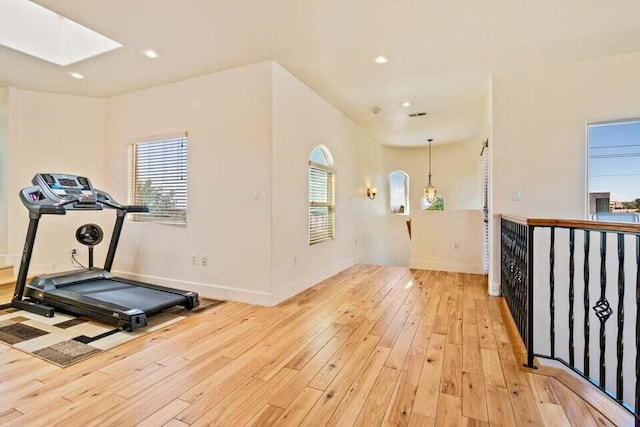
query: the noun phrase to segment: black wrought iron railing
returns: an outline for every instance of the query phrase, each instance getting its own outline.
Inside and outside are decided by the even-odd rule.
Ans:
[[[527,367],[534,367],[534,357],[557,360],[598,387],[635,416],[636,427],[640,425],[640,385],[637,380],[640,370],[640,225],[586,221],[531,219],[501,216],[501,291],[527,349]]]

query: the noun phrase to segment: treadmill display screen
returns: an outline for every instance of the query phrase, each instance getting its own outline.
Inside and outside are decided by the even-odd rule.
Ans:
[[[68,187],[74,187],[78,186],[78,183],[73,179],[59,178],[58,181],[61,186]]]

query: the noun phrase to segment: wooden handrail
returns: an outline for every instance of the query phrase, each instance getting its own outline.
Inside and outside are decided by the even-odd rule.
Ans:
[[[502,218],[516,223],[538,227],[546,227],[569,228],[588,230],[607,231],[625,233],[636,233],[640,234],[640,224],[635,224],[597,221],[588,220],[566,219],[527,218],[508,215],[498,215]]]
[[[509,221],[523,225],[528,225],[528,219],[526,218],[511,215],[499,214],[500,218],[505,219]]]

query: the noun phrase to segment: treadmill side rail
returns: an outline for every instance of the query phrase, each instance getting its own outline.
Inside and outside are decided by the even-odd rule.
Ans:
[[[18,309],[23,310],[47,317],[53,317],[55,311],[53,307],[46,305],[24,300],[13,299],[11,303],[13,307]]]
[[[131,309],[126,311],[112,310],[102,310],[98,307],[94,306],[79,306],[75,300],[72,305],[68,299],[55,299],[55,295],[49,294],[49,302],[55,303],[56,307],[65,311],[79,315],[86,316],[96,319],[105,323],[111,324],[126,331],[130,332],[148,325],[146,313],[137,309]]]
[[[187,309],[190,310],[199,306],[199,297],[196,292],[190,291],[158,285],[143,282],[117,277],[110,277],[110,281],[111,280],[137,286],[161,291],[176,294],[182,296],[186,299],[185,304],[180,304]]]

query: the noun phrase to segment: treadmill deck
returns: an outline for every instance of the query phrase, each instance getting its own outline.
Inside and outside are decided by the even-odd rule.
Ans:
[[[168,307],[182,304],[185,300],[185,296],[159,290],[132,285],[127,283],[114,280],[104,279],[97,279],[90,281],[61,286],[56,289],[65,292],[70,292],[81,295],[111,304],[115,304],[124,307],[139,309],[147,313],[153,313]],[[47,292],[54,295],[57,290],[51,290]]]

